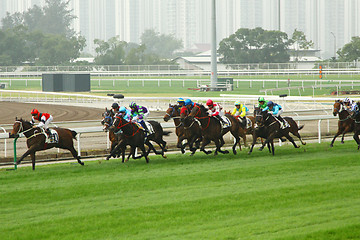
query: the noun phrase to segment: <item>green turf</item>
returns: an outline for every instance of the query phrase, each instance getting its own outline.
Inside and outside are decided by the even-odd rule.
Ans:
[[[170,154],[167,159],[151,156],[149,165],[145,163],[144,159],[131,161],[123,164],[118,160],[86,162],[84,167],[77,164],[60,164],[45,166],[38,166],[35,172],[30,167],[20,168],[16,171],[0,171],[0,239],[209,239],[360,239],[360,233],[360,155],[354,142],[350,141],[342,145],[338,144],[333,148],[328,148],[329,143],[317,144],[309,144],[298,149],[288,146],[276,147],[276,157],[271,156],[267,151],[260,152],[256,150],[248,157],[247,150],[235,155],[206,156],[202,153],[197,153],[193,158],[188,155]]]

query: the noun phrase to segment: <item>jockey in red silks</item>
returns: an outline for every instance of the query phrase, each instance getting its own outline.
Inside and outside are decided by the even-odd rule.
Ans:
[[[33,125],[35,122],[35,120],[39,121],[39,124],[36,126],[43,128],[49,135],[50,133],[48,126],[52,122],[53,118],[49,113],[41,113],[36,109],[32,109],[31,113],[32,117],[32,120],[30,121]]]
[[[208,99],[206,103],[209,109],[209,116],[213,116],[217,118],[220,122],[223,122],[222,116],[224,116],[224,111],[223,113],[222,108],[218,103],[214,103],[211,99]]]

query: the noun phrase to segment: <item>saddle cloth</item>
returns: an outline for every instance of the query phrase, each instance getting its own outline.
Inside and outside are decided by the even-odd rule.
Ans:
[[[225,116],[220,117],[222,118],[223,122],[220,124],[222,124],[222,128],[227,128],[232,126],[231,123],[231,121]]]
[[[45,129],[44,132],[45,136],[46,134],[46,138],[45,143],[57,143],[59,142],[59,138],[58,133],[57,131],[53,129],[48,129],[50,130],[50,134],[49,135],[45,133]]]
[[[246,129],[251,128],[252,128],[252,121],[250,119],[246,117]]]
[[[145,121],[146,126],[148,130],[148,135],[154,134],[155,132],[153,128],[153,127],[149,122]],[[145,131],[145,130],[140,123],[136,122],[135,122],[140,129],[144,131]]]

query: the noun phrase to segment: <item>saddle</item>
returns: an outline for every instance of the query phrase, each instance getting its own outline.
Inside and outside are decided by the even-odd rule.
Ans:
[[[148,135],[154,134],[155,133],[155,129],[154,131],[153,127],[149,122],[145,121],[144,121],[146,126],[148,130]],[[142,130],[145,131],[144,127],[138,122],[135,122],[138,127]]]
[[[43,129],[44,130],[42,130],[46,138],[45,141],[45,143],[57,143],[59,142],[59,138],[58,133],[57,131],[53,129],[49,129],[49,132],[48,132]]]
[[[282,117],[283,121],[282,122],[279,118],[275,117],[276,120],[280,123],[280,127],[281,129],[285,129],[290,127],[290,124],[283,118]]]
[[[221,116],[221,117],[223,121],[220,121],[221,125],[223,129],[228,128],[232,126],[231,123],[231,121],[225,116]]]

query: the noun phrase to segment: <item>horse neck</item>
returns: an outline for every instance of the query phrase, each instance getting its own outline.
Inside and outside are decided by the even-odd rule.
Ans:
[[[124,133],[124,134],[129,135],[130,135],[134,132],[137,127],[137,125],[135,128],[134,124],[136,123],[130,123],[132,122],[126,123],[127,122],[123,119],[121,122],[121,127],[120,127]],[[123,122],[124,120],[125,122],[125,123]]]
[[[27,138],[34,134],[35,129],[36,130],[35,128],[33,129],[31,124],[29,122],[23,121],[19,121],[22,126],[23,130],[21,131]]]
[[[340,113],[339,111],[339,119],[341,120],[346,118],[350,115],[348,111],[344,110],[343,109]]]

